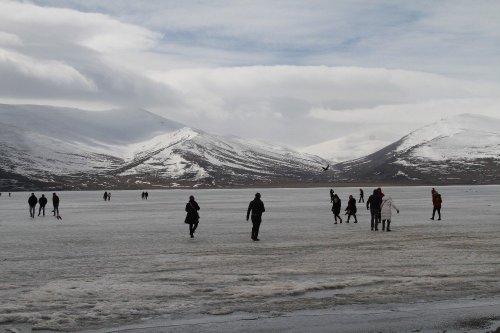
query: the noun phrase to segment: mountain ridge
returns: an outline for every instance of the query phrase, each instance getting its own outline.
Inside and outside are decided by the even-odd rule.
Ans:
[[[143,110],[114,110],[99,112],[41,106],[16,106],[0,105],[0,158],[2,177],[0,187],[12,189],[30,189],[34,187],[74,189],[167,187],[218,187],[280,184],[284,182],[291,183],[330,181],[329,176],[321,172],[321,166],[329,162],[319,157],[297,152],[286,147],[259,143],[239,138],[229,138],[210,134],[198,129],[194,129]]]
[[[339,163],[334,166],[338,173],[338,179],[348,182],[358,179],[373,182],[387,182],[423,184],[479,184],[500,183],[500,120],[495,118],[468,114],[463,114],[450,118],[446,118],[413,131],[399,140],[369,155],[350,161]]]

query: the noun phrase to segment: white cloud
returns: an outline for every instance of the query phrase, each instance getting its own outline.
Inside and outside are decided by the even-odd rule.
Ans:
[[[148,108],[162,115],[208,131],[256,138],[298,146],[307,146],[320,142],[347,137],[362,141],[352,132],[382,133],[388,125],[392,128],[382,140],[397,139],[400,132],[412,129],[441,115],[462,112],[492,114],[498,107],[500,67],[498,58],[499,44],[498,2],[480,1],[474,3],[447,1],[425,5],[417,3],[390,1],[238,1],[191,2],[159,1],[34,0],[35,4],[0,0],[0,102],[31,102],[95,108],[100,105]]]
[[[43,61],[14,52],[0,49],[0,72],[5,73],[9,71],[16,75],[23,76],[30,80],[39,80],[41,84],[51,84],[62,87],[67,88],[71,86],[75,88],[90,91],[94,91],[97,89],[95,85],[91,80],[87,78],[74,68],[58,61],[48,60],[50,61]]]
[[[395,124],[408,123],[414,126],[421,125],[435,121],[445,117],[450,117],[465,113],[478,114],[494,117],[500,117],[498,111],[500,108],[500,98],[492,99],[472,98],[468,99],[464,98],[436,100],[428,100],[416,103],[410,104],[378,105],[372,108],[365,108],[338,110],[322,108],[315,108],[310,110],[309,117],[340,123],[347,123],[366,122],[372,124],[386,124],[389,126]]]

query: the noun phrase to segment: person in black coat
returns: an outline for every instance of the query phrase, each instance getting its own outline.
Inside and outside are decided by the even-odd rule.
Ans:
[[[354,223],[357,223],[357,219],[356,214],[357,210],[356,205],[356,199],[351,195],[350,194],[347,207],[345,211],[346,211],[346,215],[348,215],[348,217],[346,223],[349,223],[350,217],[353,216],[355,220]]]
[[[251,239],[254,241],[259,241],[258,235],[259,233],[260,225],[262,221],[262,214],[265,210],[264,203],[260,200],[261,196],[260,193],[256,193],[254,199],[249,204],[246,216],[246,220],[248,221],[251,214],[252,228]]]
[[[373,230],[377,231],[378,229],[378,225],[380,222],[380,212],[382,200],[382,197],[377,189],[375,189],[366,202],[367,211],[369,208],[371,215],[371,230]]]
[[[42,195],[38,202],[39,202],[39,211],[38,216],[40,216],[41,212],[43,212],[43,216],[45,216],[45,207],[48,201],[46,197],[45,197],[43,193]]]
[[[53,193],[52,200],[53,206],[53,210],[54,216],[58,217],[59,219],[59,204],[60,200],[56,193]]]
[[[185,210],[187,213],[185,220],[185,224],[189,224],[189,229],[190,237],[192,238],[194,237],[194,233],[198,226],[199,222],[199,215],[198,210],[199,212],[200,208],[198,204],[195,200],[194,196],[190,196],[189,201],[186,205]]]
[[[38,202],[38,200],[34,193],[32,193],[28,200],[29,207],[30,213],[30,217],[34,218],[36,210],[36,205]]]
[[[332,205],[332,213],[333,211],[335,221],[334,224],[337,224],[337,218],[340,219],[340,223],[342,223],[342,219],[339,215],[341,210],[341,200],[337,194],[334,194],[332,200],[333,204]]]
[[[359,203],[363,202],[363,203],[365,202],[364,197],[364,193],[363,189],[360,188],[360,192]]]

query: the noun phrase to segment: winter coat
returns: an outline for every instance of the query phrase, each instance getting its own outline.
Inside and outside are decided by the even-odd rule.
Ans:
[[[185,223],[190,224],[195,224],[199,222],[199,215],[198,210],[200,210],[200,208],[196,201],[192,200],[194,201],[189,201],[186,205],[185,210],[187,213],[185,220]]]
[[[46,205],[48,200],[47,199],[47,198],[43,196],[43,198],[42,196],[39,200],[40,207],[41,205],[42,207]]]
[[[264,204],[260,199],[256,198],[250,202],[247,212],[247,220],[249,217],[251,212],[251,216],[260,218],[265,210]]]
[[[338,196],[334,196],[333,198],[333,202],[332,209],[331,209],[334,215],[339,215],[341,210],[341,200]]]
[[[57,195],[53,195],[52,200],[54,209],[55,207],[56,209],[59,205],[59,197]]]
[[[380,207],[382,202],[382,198],[378,195],[370,195],[366,203],[366,207],[370,209],[372,212],[376,212],[380,211]]]
[[[31,195],[28,200],[29,206],[34,207],[38,202],[38,200],[36,196],[35,195]]]
[[[395,204],[393,202],[391,197],[387,196],[385,196],[382,201],[381,208],[381,219],[384,220],[391,220],[391,216],[392,212],[391,208],[399,212],[399,210]]]
[[[433,196],[433,207],[436,208],[441,208],[442,200],[441,195],[437,193]]]
[[[345,211],[349,214],[352,215],[356,214],[357,209],[356,206],[356,199],[352,198],[350,199],[349,199],[347,207]]]

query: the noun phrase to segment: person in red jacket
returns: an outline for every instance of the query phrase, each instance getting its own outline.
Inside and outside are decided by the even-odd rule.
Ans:
[[[438,214],[438,220],[441,220],[441,211],[442,199],[440,194],[433,188],[431,193],[432,193],[433,210],[432,217],[429,219],[434,220],[436,211]]]

